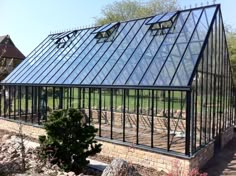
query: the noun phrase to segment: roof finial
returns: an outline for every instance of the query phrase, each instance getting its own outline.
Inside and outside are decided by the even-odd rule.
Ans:
[[[195,7],[197,7],[197,3],[196,2]]]
[[[217,3],[216,2],[216,0],[213,0],[213,4]]]
[[[207,0],[207,5],[209,5],[209,2]]]
[[[185,4],[184,9],[186,9],[186,5]]]
[[[201,6],[203,6],[203,2],[201,2]]]
[[[190,5],[190,10],[192,7],[190,3]]]

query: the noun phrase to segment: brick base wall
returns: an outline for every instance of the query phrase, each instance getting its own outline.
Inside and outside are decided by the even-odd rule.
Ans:
[[[223,132],[222,131],[221,138],[221,148],[225,148],[224,147],[229,141],[233,139],[234,135],[234,126],[230,127]]]
[[[201,168],[205,165],[208,160],[214,156],[214,142],[212,142],[198,152],[194,157],[190,158],[184,158],[167,155],[158,153],[151,152],[140,149],[127,147],[106,142],[99,142],[103,144],[102,147],[102,152],[99,154],[106,156],[112,157],[116,157],[124,159],[131,163],[135,164],[139,164],[144,166],[153,168],[159,171],[164,171],[168,173],[178,173],[179,176],[187,176],[190,171],[194,168]]]
[[[190,160],[190,170],[194,168],[202,168],[214,155],[214,141],[212,141],[194,155]]]
[[[163,170],[164,171],[168,173],[171,172],[175,172],[182,173],[178,175],[182,175],[187,173],[185,172],[188,171],[190,167],[190,163],[188,159],[182,159],[162,154],[146,151],[140,149],[127,147],[127,146],[118,145],[106,142],[102,142],[98,141],[103,144],[102,146],[102,150],[100,154],[106,156],[120,158],[124,159],[131,163],[135,164],[139,164],[144,166],[153,168],[159,171]]]
[[[131,163],[138,164],[148,167],[151,167],[155,169],[160,171],[162,170],[168,173],[178,173],[178,175],[183,176],[188,175],[189,171],[194,168],[202,168],[206,163],[209,160],[214,156],[214,141],[210,142],[210,143],[200,150],[193,156],[190,158],[178,157],[172,156],[168,154],[162,154],[154,152],[151,152],[136,148],[115,144],[110,142],[106,142],[98,140],[99,143],[103,144],[102,147],[101,155],[118,158],[122,158],[126,160]],[[44,135],[45,131],[44,129],[28,125],[23,125],[23,134],[27,135],[37,139],[39,135]],[[0,118],[0,129],[2,129],[10,131],[19,132],[19,124],[9,121]],[[222,133],[221,142],[222,147],[226,145],[233,137],[234,133],[234,129],[235,128],[231,127]]]

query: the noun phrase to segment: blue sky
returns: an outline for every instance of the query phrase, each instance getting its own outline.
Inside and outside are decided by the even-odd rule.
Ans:
[[[94,25],[94,18],[101,16],[101,8],[105,6],[106,4],[111,3],[116,0],[47,0],[0,0],[0,35],[4,35],[9,34],[16,46],[27,56],[50,32],[61,31],[85,26]],[[236,12],[235,8],[236,2],[235,0],[217,0],[216,3],[221,3],[221,5],[224,22],[236,28]],[[178,1],[183,9],[185,5],[188,9],[190,5],[194,8],[197,3],[199,7],[202,1],[204,5],[208,4],[206,0],[178,0]],[[213,0],[209,0],[209,4],[213,4]]]

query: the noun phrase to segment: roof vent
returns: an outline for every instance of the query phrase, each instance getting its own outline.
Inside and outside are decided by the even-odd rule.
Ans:
[[[77,33],[77,31],[67,31],[69,32],[64,32],[59,34],[52,37],[53,40],[56,40],[55,44],[57,44],[57,48],[64,48],[65,46],[68,47],[70,47],[68,46],[72,43],[72,39]]]
[[[146,25],[150,25],[151,34],[154,35],[164,35],[168,33],[170,28],[172,27],[176,20],[177,14],[177,12],[169,12],[171,13],[160,14],[155,16],[149,20],[146,24]]]
[[[98,42],[112,41],[115,37],[119,26],[120,24],[119,22],[115,22],[113,23],[107,24],[97,28],[96,30],[92,32],[92,34],[96,34],[95,38],[99,41]]]

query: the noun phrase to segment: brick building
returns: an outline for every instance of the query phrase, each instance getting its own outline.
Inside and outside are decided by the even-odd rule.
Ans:
[[[15,45],[11,39],[9,35],[4,35],[6,36],[0,36],[0,81],[2,81],[16,66],[20,64],[25,57],[21,52]]]

